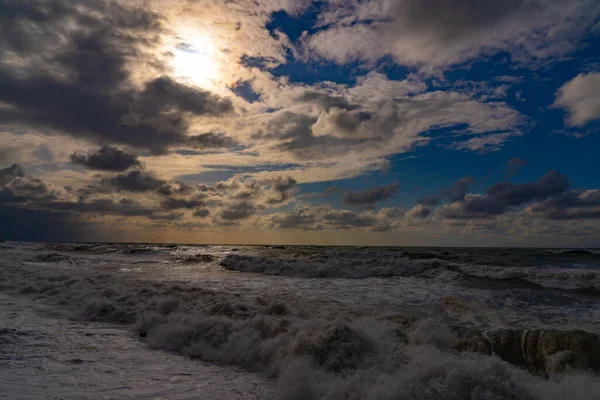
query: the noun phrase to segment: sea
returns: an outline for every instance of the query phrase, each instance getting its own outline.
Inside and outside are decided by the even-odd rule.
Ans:
[[[600,249],[264,246],[84,243],[39,243],[0,242],[0,399],[164,399],[401,400],[600,399]]]

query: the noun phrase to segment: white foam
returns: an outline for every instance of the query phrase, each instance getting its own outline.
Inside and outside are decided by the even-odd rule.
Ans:
[[[76,268],[64,268],[60,262],[20,264],[22,260],[31,259],[32,253],[15,251],[2,253],[0,260],[0,279],[5,289],[35,297],[71,310],[75,316],[88,320],[124,323],[141,334],[148,345],[204,360],[241,366],[247,370],[263,372],[277,380],[278,397],[282,399],[486,399],[558,399],[581,400],[593,399],[589,393],[600,393],[600,379],[587,373],[570,371],[554,375],[548,380],[529,374],[494,357],[456,352],[452,345],[455,339],[450,324],[465,320],[444,313],[439,301],[440,295],[460,295],[461,288],[428,273],[431,260],[404,262],[401,256],[394,256],[394,266],[385,265],[408,275],[396,279],[308,280],[300,277],[250,275],[206,270],[201,272],[172,274],[172,264],[146,262],[135,265],[142,272],[126,272],[123,265],[136,257],[129,255],[103,263],[79,263]],[[412,309],[404,303],[412,303],[414,309],[430,317],[407,329],[388,317]],[[468,320],[477,321],[492,317],[481,303],[467,303]],[[536,305],[532,303],[518,317],[533,329],[543,326],[543,321],[531,322]],[[517,320],[510,310],[497,310],[506,323]],[[343,267],[343,261],[337,261],[329,271],[336,275]],[[495,296],[479,288],[472,296]],[[593,328],[597,322],[581,317],[581,322]],[[363,255],[365,269],[372,255]],[[364,269],[356,267],[354,274],[360,277]],[[289,262],[294,269],[300,262]],[[543,317],[553,316],[548,309]],[[557,324],[550,319],[546,326]]]

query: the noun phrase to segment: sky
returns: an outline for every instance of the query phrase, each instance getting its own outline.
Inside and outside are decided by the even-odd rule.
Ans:
[[[0,0],[0,240],[18,240],[414,246],[525,246],[600,247],[600,3],[596,0],[206,0],[85,0]]]

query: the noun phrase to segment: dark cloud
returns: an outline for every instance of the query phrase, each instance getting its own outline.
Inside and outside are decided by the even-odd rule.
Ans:
[[[0,169],[0,186],[3,186],[7,184],[17,177],[23,177],[24,175],[23,170],[21,166],[17,164],[13,164],[12,166],[2,169]]]
[[[340,96],[335,96],[324,93],[308,90],[301,95],[296,98],[297,101],[302,102],[311,103],[315,103],[325,110],[328,110],[334,107],[345,110],[352,110],[360,108],[360,106],[352,104],[345,98]]]
[[[142,167],[136,155],[127,153],[117,148],[105,146],[92,153],[75,153],[70,156],[70,159],[72,163],[83,166],[90,169],[109,171],[124,171],[132,167]]]
[[[381,231],[390,229],[392,224],[404,214],[404,210],[392,208],[381,210],[378,214],[372,211],[356,212],[349,210],[342,210],[334,209],[328,206],[302,206],[295,208],[292,212],[277,213],[267,217],[268,224],[272,228],[314,230],[342,230],[362,228],[367,228],[374,231]]]
[[[534,214],[549,219],[596,219],[600,218],[600,188],[595,190],[579,191],[569,191],[553,197],[541,202],[536,203],[529,207],[529,211]]]
[[[59,191],[44,182],[40,179],[25,175],[21,166],[14,163],[11,167],[0,169],[0,204],[17,203],[31,203],[40,204],[55,201],[59,196]]]
[[[560,194],[568,190],[570,185],[567,177],[554,170],[552,170],[536,182],[522,184],[500,183],[494,185],[488,189],[486,193],[487,197],[492,198],[508,206],[517,206],[538,199],[542,199],[551,196]]]
[[[449,188],[445,190],[442,190],[441,195],[445,198],[452,202],[459,201],[463,201],[466,195],[466,193],[469,187],[470,186],[474,185],[475,181],[473,177],[467,176],[458,180]]]
[[[121,174],[115,177],[103,179],[103,183],[107,183],[117,188],[133,192],[159,191],[164,194],[171,194],[171,189],[167,182],[167,181],[159,179],[150,174],[135,170],[125,174]]]
[[[136,111],[140,111],[148,115],[176,112],[187,112],[197,115],[223,115],[233,110],[231,100],[222,98],[205,90],[190,87],[174,81],[170,78],[164,76],[155,79],[146,84],[143,91],[138,96],[138,100],[136,104]]]
[[[222,115],[233,110],[231,102],[209,92],[183,85],[163,76],[146,83],[140,89],[131,80],[129,62],[142,59],[160,73],[162,64],[153,58],[154,47],[160,44],[164,29],[161,17],[147,10],[128,7],[112,1],[94,0],[78,3],[77,7],[67,0],[43,0],[39,2],[4,2],[0,16],[0,101],[10,106],[0,108],[0,119],[6,124],[33,127],[56,131],[97,141],[120,143],[161,152],[171,145],[187,145],[188,139],[189,118],[198,115]]]
[[[58,197],[57,195],[57,191],[52,189],[49,185],[40,179],[28,176],[29,177],[23,177],[15,178],[11,183],[9,187],[15,194],[39,201],[51,201]]]
[[[226,148],[234,146],[237,143],[234,139],[222,133],[209,132],[189,137],[189,141],[190,145],[196,148]]]
[[[253,215],[257,212],[257,207],[253,204],[249,202],[236,202],[227,205],[219,211],[219,217],[224,220],[229,221],[235,221],[248,218]]]
[[[492,216],[503,214],[511,208],[525,204],[535,200],[541,200],[564,193],[569,187],[569,182],[567,178],[553,169],[536,182],[525,183],[523,184],[499,183],[492,186],[487,190],[485,196],[479,195],[467,195],[464,200],[436,208],[438,212],[444,218],[458,219],[465,218],[486,218]]]
[[[74,213],[72,217],[80,216],[93,215],[102,217],[108,215],[134,217],[146,217],[150,219],[163,219],[174,220],[181,219],[184,214],[168,211],[164,211],[151,206],[144,205],[135,200],[126,198],[117,199],[109,198],[96,198],[83,202],[56,202],[51,205],[51,209]]]
[[[467,176],[459,179],[455,182],[447,189],[442,189],[439,196],[428,196],[418,199],[416,203],[427,206],[434,206],[440,204],[444,200],[448,200],[452,202],[463,201],[466,195],[467,191],[470,186],[474,185],[475,181],[473,177]]]
[[[426,196],[417,200],[417,203],[421,205],[428,206],[434,206],[439,205],[442,199],[441,196]]]
[[[407,212],[408,215],[411,216],[419,218],[424,218],[428,217],[431,213],[431,209],[430,208],[423,205],[417,205]]]
[[[204,201],[200,199],[185,199],[169,197],[161,203],[161,207],[165,209],[171,210],[182,209],[193,209],[198,207],[204,205]]]
[[[527,165],[527,161],[521,158],[516,157],[512,157],[507,161],[506,166],[505,175],[505,179],[509,179],[515,175],[520,171],[520,169]]]
[[[202,209],[197,209],[193,214],[193,216],[200,218],[205,218],[209,216],[210,214],[210,210],[207,208],[200,208]]]
[[[342,197],[342,203],[350,205],[369,205],[386,200],[398,192],[400,188],[400,184],[390,184],[388,185],[375,187],[361,191],[350,191],[345,193]]]
[[[285,202],[289,200],[291,196],[293,196],[297,183],[297,181],[290,177],[285,178],[279,177],[269,183],[271,193],[266,200],[266,204],[280,204]]]
[[[0,191],[0,205],[3,204],[20,203],[24,203],[28,201],[28,197],[15,194],[10,188],[1,188]]]

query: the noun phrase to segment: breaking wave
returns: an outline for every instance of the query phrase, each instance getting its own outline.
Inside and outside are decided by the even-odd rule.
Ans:
[[[240,272],[308,278],[343,278],[354,279],[417,276],[434,276],[448,271],[455,272],[465,277],[473,277],[498,280],[518,280],[546,288],[565,290],[583,290],[600,291],[600,269],[584,268],[532,267],[514,267],[453,263],[430,257],[409,258],[403,253],[393,254],[361,252],[345,252],[333,257],[327,255],[308,257],[275,258],[237,254],[227,255],[220,264],[227,269]]]
[[[551,267],[539,268],[505,267],[482,266],[461,265],[459,268],[463,273],[473,277],[484,278],[499,280],[521,280],[547,288],[566,290],[585,290],[600,291],[600,270],[592,269],[556,268]]]
[[[300,399],[420,399],[424,400],[461,399],[487,400],[494,399],[591,399],[600,389],[600,341],[598,335],[581,331],[492,330],[483,332],[473,329],[456,327],[431,319],[418,319],[399,315],[364,314],[354,309],[312,307],[307,303],[290,299],[216,290],[184,282],[145,281],[88,269],[53,269],[52,262],[56,255],[51,253],[41,257],[50,261],[46,269],[25,263],[20,265],[4,264],[0,270],[0,279],[3,289],[43,299],[70,308],[79,318],[127,324],[150,346],[209,361],[239,365],[251,371],[261,371],[278,380],[279,399],[291,400]],[[380,264],[376,267],[399,274],[413,274],[431,268],[432,263],[415,262],[404,266]],[[308,267],[298,263],[288,263],[286,267],[267,263],[264,271],[296,274]],[[310,267],[306,275],[339,277],[339,268],[317,269]],[[364,255],[350,275],[364,277],[368,268],[368,256]],[[238,257],[238,268],[257,268],[258,262]],[[0,332],[0,336],[15,337],[14,332]]]
[[[434,259],[418,260],[412,260],[401,254],[393,254],[382,257],[381,253],[374,253],[357,251],[340,253],[334,256],[328,252],[310,257],[280,258],[273,258],[235,254],[228,255],[221,261],[221,265],[228,269],[242,272],[261,273],[265,274],[311,278],[339,278],[362,279],[372,277],[384,277],[411,276],[420,274],[430,269],[439,268],[443,264],[438,260]]]

